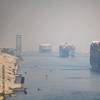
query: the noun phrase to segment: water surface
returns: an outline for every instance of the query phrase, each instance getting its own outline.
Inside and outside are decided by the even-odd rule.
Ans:
[[[45,54],[33,53],[29,55],[24,55],[24,62],[22,65],[21,70],[25,77],[26,78],[25,83],[25,87],[27,87],[28,94],[26,96],[25,94],[21,92],[16,93],[16,96],[7,98],[7,100],[100,100],[100,74],[96,73],[90,72],[89,68],[91,67],[89,63],[89,57],[87,56],[77,56],[73,58],[61,58],[55,54],[50,54],[52,55]],[[26,72],[28,73],[25,73]]]

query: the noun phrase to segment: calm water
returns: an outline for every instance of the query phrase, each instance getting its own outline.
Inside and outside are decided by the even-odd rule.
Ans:
[[[100,74],[94,73],[89,71],[90,66],[89,61],[89,57],[87,56],[78,56],[74,58],[61,58],[56,55],[39,54],[37,53],[35,54],[24,55],[24,62],[21,69],[26,79],[25,83],[25,87],[27,87],[28,94],[26,96],[24,93],[20,92],[16,93],[16,96],[14,97],[10,97],[6,100],[100,100]],[[25,73],[26,72],[28,73]]]

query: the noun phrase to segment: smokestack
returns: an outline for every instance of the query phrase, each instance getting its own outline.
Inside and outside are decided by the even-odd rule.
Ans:
[[[22,57],[22,35],[17,33],[16,38],[16,56],[18,57]]]

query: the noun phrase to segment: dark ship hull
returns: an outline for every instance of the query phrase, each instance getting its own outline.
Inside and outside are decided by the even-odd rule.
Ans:
[[[90,65],[92,66],[91,71],[98,72],[100,72],[100,42],[96,41],[92,43],[90,47]]]

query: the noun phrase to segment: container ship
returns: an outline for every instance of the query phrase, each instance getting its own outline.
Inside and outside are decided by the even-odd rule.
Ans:
[[[40,44],[39,47],[39,52],[42,53],[51,53],[52,52],[52,48],[51,44],[45,43],[44,44]]]
[[[92,66],[91,71],[100,72],[100,41],[93,41],[90,46],[90,65]]]
[[[70,57],[68,56],[74,57],[75,55],[75,47],[71,44],[66,43],[64,44],[59,46],[59,56],[62,57]]]

